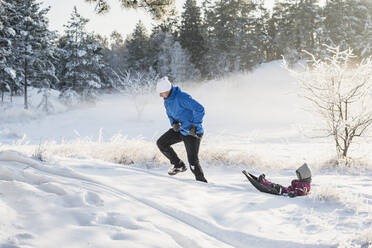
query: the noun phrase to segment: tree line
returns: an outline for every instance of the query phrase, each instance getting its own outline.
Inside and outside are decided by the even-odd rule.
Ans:
[[[167,76],[173,81],[180,82],[215,78],[234,72],[247,71],[262,63],[280,59],[284,56],[291,64],[306,58],[304,50],[321,58],[327,52],[322,45],[338,46],[342,49],[351,48],[359,59],[369,57],[372,53],[372,2],[367,0],[328,0],[325,5],[320,5],[319,0],[286,0],[276,1],[273,9],[265,9],[263,1],[231,0],[205,0],[201,1],[187,0],[179,16],[170,16],[156,25],[148,32],[142,22],[138,23],[132,33],[124,38],[119,32],[114,32],[107,38],[86,31],[85,27],[88,21],[74,9],[63,33],[59,35],[55,32],[49,30],[46,15],[50,9],[42,9],[41,4],[33,0],[0,0],[0,90],[2,102],[5,94],[25,96],[25,108],[27,108],[27,90],[30,86],[41,90],[47,100],[50,89],[61,91],[61,98],[68,103],[78,100],[93,100],[98,93],[123,89],[134,89],[142,84],[146,85],[160,77]]]

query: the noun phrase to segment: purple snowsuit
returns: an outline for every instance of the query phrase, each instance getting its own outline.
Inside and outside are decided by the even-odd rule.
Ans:
[[[307,195],[310,191],[311,187],[311,183],[309,182],[300,181],[295,179],[294,181],[293,179],[290,186],[286,187],[281,186],[282,192],[281,190],[281,194],[287,194],[293,197]],[[263,178],[261,182],[263,184],[269,187],[271,187],[273,183],[268,180],[264,178]]]

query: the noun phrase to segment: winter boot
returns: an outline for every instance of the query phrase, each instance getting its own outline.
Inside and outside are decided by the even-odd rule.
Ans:
[[[265,178],[265,174],[261,174],[258,178],[258,182],[262,183]]]
[[[204,176],[203,170],[202,169],[200,165],[198,164],[196,165],[190,165],[190,168],[192,172],[195,176],[195,178],[198,182],[199,181],[203,182],[208,183],[205,177]]]
[[[187,170],[187,168],[183,162],[182,161],[177,165],[173,165],[173,167],[172,167],[168,170],[168,174],[171,175],[176,175],[178,173],[183,172]]]

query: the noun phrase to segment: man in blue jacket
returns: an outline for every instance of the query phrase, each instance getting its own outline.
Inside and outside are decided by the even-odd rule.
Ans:
[[[193,99],[186,93],[182,92],[180,88],[176,86],[172,86],[167,77],[163,77],[157,84],[156,90],[163,99],[164,97],[164,104],[168,118],[172,127],[157,140],[157,145],[162,153],[168,158],[173,166],[169,169],[168,174],[171,175],[186,171],[187,169],[184,163],[177,155],[171,146],[182,141],[184,142],[191,171],[192,171],[198,181],[207,182],[204,176],[203,171],[199,163],[198,153],[200,144],[204,131],[202,126],[202,122],[204,115],[204,107],[199,103]]]

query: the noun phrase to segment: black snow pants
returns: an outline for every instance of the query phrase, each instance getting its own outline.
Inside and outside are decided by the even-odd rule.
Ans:
[[[188,161],[192,172],[195,176],[195,180],[206,182],[208,181],[205,179],[203,171],[200,165],[198,156],[201,139],[190,135],[186,136],[182,135],[180,132],[176,132],[172,129],[170,129],[160,137],[157,141],[157,145],[162,153],[170,160],[170,163],[177,167],[182,161],[178,157],[171,145],[178,143],[182,141],[184,142],[187,154]]]

